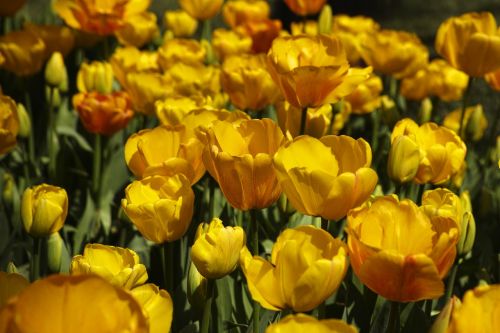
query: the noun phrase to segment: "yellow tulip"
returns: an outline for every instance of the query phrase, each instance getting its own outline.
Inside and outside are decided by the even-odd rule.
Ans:
[[[298,15],[303,16],[311,15],[320,12],[327,0],[310,0],[306,1],[296,0],[285,0],[285,3],[291,11]]]
[[[229,27],[234,28],[239,25],[243,24],[248,21],[257,21],[269,18],[270,10],[269,3],[263,0],[248,1],[246,0],[234,0],[225,2],[222,11],[223,17],[225,22]]]
[[[328,232],[310,225],[284,230],[278,237],[273,247],[271,255],[271,263],[258,256],[252,256],[246,247],[242,249],[240,257],[240,265],[248,283],[248,287],[253,299],[266,309],[273,310],[291,309],[296,312],[305,312],[314,309],[338,289],[346,273],[348,264],[347,259],[347,249],[344,243],[338,239],[333,238]]]
[[[212,40],[212,46],[215,53],[218,59],[222,62],[226,58],[232,55],[240,55],[252,52],[251,51],[252,45],[252,41],[251,37],[243,33],[237,31],[224,29],[222,28],[218,28],[213,31]]]
[[[14,273],[6,273],[0,271],[0,308],[7,303],[7,301],[16,295],[20,293],[30,284],[28,280],[20,274]]]
[[[162,69],[166,71],[175,64],[179,62],[190,65],[199,65],[203,64],[206,58],[206,49],[197,40],[191,39],[184,39],[176,38],[166,40],[158,50],[158,62]]]
[[[319,138],[323,136],[327,133],[331,121],[332,111],[332,107],[329,103],[318,108],[308,108],[307,111],[304,133],[313,137]],[[275,105],[278,119],[278,123],[283,132],[288,136],[293,137],[297,137],[300,133],[302,110],[289,104],[288,102],[280,102]]]
[[[456,254],[456,245],[459,235],[456,223],[451,219],[450,223],[445,223],[446,219],[430,219],[410,200],[400,200],[395,196],[376,197],[372,203],[352,210],[348,213],[347,223],[349,255],[354,272],[365,285],[378,294],[392,301],[407,302],[436,298],[444,294],[444,285],[442,281],[453,264]]]
[[[301,136],[297,137],[280,148],[274,157],[274,164],[280,185],[293,207],[303,214],[322,217],[331,220],[338,220],[345,216],[349,210],[361,204],[369,198],[377,183],[378,178],[376,172],[370,168],[371,160],[371,150],[369,144],[363,139],[356,140],[350,137],[330,135],[323,137],[319,140],[308,136]]]
[[[145,333],[149,332],[149,325],[138,302],[127,292],[121,288],[112,285],[100,277],[91,275],[70,276],[64,275],[54,275],[35,282],[26,288],[6,305],[0,309],[0,333],[10,333],[14,332],[23,333],[35,332],[40,333],[61,333],[65,332],[80,333],[111,333],[116,332]]]
[[[451,319],[451,315],[455,309],[461,306],[461,302],[456,296],[452,296],[441,311],[435,320],[429,332],[430,333],[446,333]]]
[[[191,16],[199,20],[205,20],[213,18],[219,11],[223,4],[223,0],[179,0],[179,4],[183,10],[184,10]]]
[[[8,152],[14,148],[17,142],[16,139],[20,129],[20,121],[18,115],[17,107],[15,102],[11,98],[0,93],[0,156]]]
[[[218,122],[204,132],[203,140],[206,145],[203,154],[203,159],[205,166],[212,177],[216,180],[229,203],[234,207],[241,210],[259,209],[268,207],[278,199],[281,192],[272,163],[272,157],[278,149],[284,140],[283,134],[277,125],[271,119],[245,120],[236,125],[225,121]]]
[[[406,136],[398,136],[392,143],[389,153],[387,168],[388,175],[391,179],[400,183],[405,183],[413,180],[415,177],[418,171],[421,159],[419,147],[415,141]]]
[[[175,93],[182,96],[186,96],[194,98],[198,97],[202,97],[206,99],[215,98],[221,93],[220,74],[220,68],[213,66],[205,66],[201,64],[194,65],[190,65],[179,62],[177,62],[171,66],[165,74],[166,77],[173,87]]]
[[[453,309],[451,321],[446,333],[465,333],[500,332],[500,323],[498,319],[500,314],[500,285],[488,285],[480,286],[466,292],[462,301],[462,305]]]
[[[318,107],[324,104],[334,103],[352,92],[358,84],[366,80],[371,72],[371,68],[361,69],[350,69],[341,41],[337,38],[324,35],[310,36],[304,35],[289,37],[279,37],[275,39],[268,54],[269,71],[287,101],[294,106],[301,108],[310,107]]]
[[[121,48],[117,48],[111,57],[110,60],[114,75],[123,88],[126,84],[126,77],[128,73],[135,72],[147,72],[160,73],[160,67],[157,60],[158,56],[156,52],[141,51],[133,47],[125,47]]]
[[[67,87],[67,73],[66,68],[62,54],[58,52],[54,52],[51,56],[47,62],[45,69],[44,75],[45,81],[48,85],[55,88],[66,85]]]
[[[344,321],[337,319],[325,319],[319,320],[315,317],[298,313],[300,314],[289,315],[278,322],[274,323],[267,327],[265,333],[281,333],[285,332],[290,333],[314,332],[321,333],[357,333],[358,331],[353,325],[349,325]]]
[[[124,88],[130,97],[135,111],[141,113],[148,115],[153,115],[155,111],[155,107],[154,106],[156,101],[164,98],[173,93],[173,89],[171,79],[164,75],[158,73],[144,72],[132,72],[127,74],[126,75],[126,81],[124,84]]]
[[[361,44],[360,52],[362,57],[367,64],[373,67],[374,70],[387,75],[391,75],[398,79],[414,75],[418,70],[427,66],[428,60],[428,51],[426,47],[415,34],[402,31],[392,30],[381,30],[365,36]]]
[[[166,290],[160,289],[154,284],[145,284],[132,289],[130,292],[135,299],[141,306],[145,316],[149,323],[149,333],[165,333],[170,331],[173,315],[173,303],[169,294]]]
[[[483,137],[488,126],[488,122],[483,110],[481,103],[477,105],[468,107],[465,110],[464,118],[463,120],[465,125],[463,131],[465,131],[465,136],[469,138],[473,141],[479,141]],[[447,113],[443,121],[443,126],[449,129],[458,134],[463,109],[460,108],[448,113]]]
[[[173,126],[182,124],[182,120],[191,110],[197,109],[205,104],[203,98],[193,98],[181,96],[169,96],[162,100],[155,101],[155,113],[159,121],[163,125],[169,125]]]
[[[500,63],[498,59],[500,56],[500,35],[497,30],[497,24],[494,16],[488,12],[477,13],[473,12],[450,18],[443,22],[438,29],[435,42],[435,48],[438,54],[442,56],[454,67],[474,77],[479,77],[496,70],[500,68]]]
[[[94,91],[105,94],[112,92],[113,84],[113,70],[111,64],[108,62],[94,61],[90,63],[83,62],[80,66],[77,76],[77,87],[80,92],[90,92]]]
[[[83,274],[95,274],[100,276],[114,285],[120,287],[127,289],[131,289],[145,283],[148,277],[145,266],[141,263],[138,255],[131,249],[111,246],[100,244],[87,244],[82,255],[74,256],[71,262],[71,267],[70,271],[72,275]]]
[[[190,186],[189,180],[183,174],[178,174],[170,177],[164,176],[151,176],[132,183],[125,189],[126,198],[122,199],[122,208],[142,235],[149,240],[157,244],[174,241],[182,237],[188,229],[193,214],[194,194]]]
[[[24,228],[28,233],[34,237],[45,237],[60,230],[63,226],[68,212],[68,197],[66,191],[62,188],[46,184],[42,184],[25,189],[23,193],[21,207],[21,212]]]
[[[256,55],[242,55],[226,58],[222,66],[221,77],[221,82],[223,90],[228,94],[233,104],[238,108],[244,110],[252,110],[257,111],[261,110],[267,106],[275,103],[281,96],[280,92],[270,75],[267,69],[266,62],[266,58],[264,54]]]
[[[411,140],[418,146],[420,153],[420,159],[417,173],[413,181],[420,184],[428,183],[441,184],[447,181],[454,175],[458,173],[464,162],[466,151],[466,147],[463,141],[457,135],[447,128],[438,126],[434,123],[425,123],[419,127],[412,119],[406,118],[399,121],[394,127],[391,137],[392,146],[403,140],[398,137],[404,136]],[[408,154],[414,156],[409,163],[408,169],[412,170],[415,154],[401,151],[401,154]],[[414,147],[404,139],[405,145],[400,148]]]
[[[320,32],[319,31],[318,21],[308,20],[304,22],[292,22],[290,26],[291,35],[293,35],[293,36],[306,34],[307,35],[316,35]]]
[[[191,258],[198,271],[206,278],[211,279],[219,279],[231,273],[237,268],[239,261],[239,254],[246,243],[246,238],[244,230],[240,227],[224,227],[220,219],[214,218],[209,224],[201,223],[198,227],[194,243],[191,250]]]
[[[358,85],[354,91],[345,97],[344,101],[347,101],[351,106],[351,112],[354,114],[365,114],[369,113],[373,111],[381,106],[381,100],[380,95],[383,89],[382,80],[377,76],[372,74],[368,80]]]
[[[175,37],[189,37],[193,35],[196,31],[198,24],[197,20],[192,17],[186,12],[182,10],[176,10],[174,11],[166,11],[164,15],[164,19],[166,27],[171,31]]]
[[[55,0],[53,4],[53,8],[58,15],[64,20],[66,24],[75,29],[100,35],[110,35],[123,26],[127,20],[134,16],[146,11],[150,4],[151,0],[112,0],[108,1],[82,0]]]
[[[26,30],[19,30],[10,32],[4,35],[0,36],[0,67],[19,76],[26,76],[35,74],[42,68],[45,57],[45,52],[46,46],[42,39],[36,35]]]
[[[71,29],[65,26],[57,25],[44,25],[29,23],[24,24],[24,30],[31,33],[42,40],[44,42],[45,48],[44,59],[48,59],[54,52],[60,52],[65,57],[71,52],[75,45],[75,34]]]
[[[124,22],[123,26],[115,32],[115,34],[120,44],[127,46],[133,46],[139,48],[151,41],[155,36],[159,35],[159,29],[156,22],[158,17],[152,12],[141,12],[141,13],[127,18]]]
[[[160,126],[153,129],[144,129],[128,138],[125,147],[125,159],[128,167],[137,177],[141,178],[154,175],[160,175],[171,176],[177,173],[182,173],[190,180],[191,184],[195,183],[205,174],[205,168],[202,161],[203,144],[192,134],[191,136],[183,125],[179,125],[175,127],[167,126]]]

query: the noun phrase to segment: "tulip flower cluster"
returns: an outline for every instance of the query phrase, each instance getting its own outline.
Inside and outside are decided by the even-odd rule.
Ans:
[[[271,2],[263,0],[182,0],[161,7],[152,0],[54,0],[44,13],[36,13],[33,2],[14,0],[0,3],[0,333],[49,332],[127,332],[131,333],[224,332],[429,332],[499,332],[500,290],[498,233],[500,229],[500,155],[499,116],[494,97],[500,90],[500,31],[492,12],[472,12],[446,19],[436,28],[433,46],[414,32],[391,29],[369,17],[343,14],[323,0]]]

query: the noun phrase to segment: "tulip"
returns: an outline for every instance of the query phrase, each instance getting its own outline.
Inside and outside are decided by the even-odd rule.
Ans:
[[[352,113],[357,114],[364,114],[369,113],[373,111],[381,106],[381,100],[380,95],[383,89],[382,81],[379,77],[375,75],[371,75],[369,79],[357,86],[355,90],[350,94],[345,97],[344,101],[348,101],[352,109]]]
[[[173,315],[173,303],[169,294],[166,290],[160,289],[154,284],[144,284],[146,285],[139,286],[131,290],[130,292],[135,299],[141,306],[145,315],[145,316],[149,323],[149,333],[165,333],[170,331]]]
[[[329,220],[338,220],[345,216],[348,211],[366,201],[374,190],[378,178],[376,172],[369,167],[371,163],[371,149],[367,142],[362,139],[356,140],[347,136],[335,136],[331,135],[323,137],[319,140],[308,136],[300,136],[289,142],[279,149],[274,158],[274,164],[280,185],[293,207],[303,214],[322,217]]]
[[[222,89],[228,94],[233,104],[238,108],[244,110],[246,109],[258,111],[269,105],[274,104],[280,97],[280,92],[267,70],[266,62],[266,58],[264,54],[250,55],[233,56],[226,59],[222,65],[221,78]]]
[[[211,279],[219,279],[231,273],[237,268],[239,260],[239,254],[246,242],[245,231],[240,227],[224,227],[220,219],[214,218],[209,224],[201,223],[198,227],[195,240],[191,252],[191,258],[198,271],[206,278]]]
[[[92,133],[107,135],[111,135],[127,126],[134,113],[131,109],[131,104],[129,95],[124,92],[117,92],[110,94],[102,94],[95,92],[89,93],[80,93],[73,96],[73,104],[79,115],[81,121],[86,130]]]
[[[298,15],[303,16],[311,15],[316,14],[320,11],[326,2],[326,0],[311,0],[307,1],[293,0],[285,0],[285,3],[291,11]]]
[[[173,93],[172,83],[170,78],[161,74],[156,73],[132,72],[127,74],[126,75],[126,81],[124,84],[124,88],[130,97],[134,110],[134,111],[148,115],[153,115],[155,110],[154,106],[156,101],[164,98]]]
[[[464,120],[463,118],[466,137],[469,137],[473,141],[479,141],[483,137],[488,126],[488,122],[486,117],[484,113],[482,105],[478,104],[478,105],[468,107],[465,109]],[[443,121],[443,126],[449,129],[458,134],[458,131],[460,126],[460,122],[462,115],[462,107],[451,112],[447,113]]]
[[[497,30],[497,25],[494,16],[488,12],[480,13],[467,13],[460,16],[452,17],[443,22],[438,29],[435,42],[435,48],[438,54],[442,56],[454,67],[474,77],[479,77],[496,70],[500,68],[500,62],[497,61],[500,56],[500,36]]]
[[[17,107],[16,108],[16,104],[10,97],[0,94],[0,156],[7,153],[14,148],[17,142],[16,137],[20,129],[20,126]]]
[[[439,297],[444,293],[444,285],[442,281],[453,264],[456,254],[456,245],[459,235],[457,224],[451,219],[430,219],[410,200],[400,200],[395,196],[377,197],[372,203],[352,210],[347,214],[347,225],[349,253],[353,270],[361,281],[369,288],[378,294],[392,301],[405,302],[410,302]]]
[[[157,61],[158,57],[157,52],[141,51],[133,47],[125,47],[123,48],[117,48],[111,57],[110,60],[114,75],[123,88],[126,84],[126,77],[128,73],[135,72],[153,72],[160,73],[160,68]]]
[[[100,93],[104,94],[108,94],[112,92],[113,88],[113,70],[111,64],[107,62],[94,61],[90,63],[82,63],[78,72],[77,77],[77,87],[79,92],[83,92],[85,93],[94,91]]]
[[[319,33],[324,34],[330,34],[332,31],[333,20],[333,16],[332,9],[330,5],[326,4],[327,5],[324,5],[320,13],[317,21],[318,31]]]
[[[59,25],[42,25],[30,23],[26,23],[24,26],[24,30],[43,40],[45,46],[44,59],[48,59],[54,52],[60,52],[65,58],[75,46],[75,34],[70,28]]]
[[[461,232],[460,238],[457,245],[457,250],[459,255],[465,255],[471,251],[474,244],[476,233],[476,226],[474,217],[472,213],[472,207],[469,192],[465,191],[460,194],[460,198],[462,206],[464,212],[462,217],[460,226]]]
[[[461,306],[454,308],[452,314],[450,325],[446,333],[484,332],[496,332],[500,331],[500,324],[498,320],[498,314],[500,294],[500,285],[486,285],[480,286],[466,292],[463,298]]]
[[[0,308],[6,304],[9,299],[20,293],[29,285],[29,281],[21,275],[16,273],[6,273],[0,271]]]
[[[123,26],[115,32],[115,34],[120,44],[127,46],[133,46],[139,48],[151,41],[155,36],[159,35],[159,30],[156,22],[157,18],[155,14],[151,12],[141,12],[141,13],[127,18],[124,22]]]
[[[202,310],[206,302],[208,294],[207,291],[208,291],[207,280],[204,276],[200,274],[193,262],[191,261],[188,272],[187,281],[187,297],[190,304],[197,310]]]
[[[17,105],[17,113],[19,120],[19,130],[18,135],[23,138],[29,138],[29,137],[31,133],[31,126],[32,128],[31,120],[29,114],[23,104],[19,103]]]
[[[11,16],[15,14],[19,9],[23,7],[26,1],[27,0],[11,0],[13,1],[3,2],[0,5],[0,16]]]
[[[193,214],[194,194],[190,186],[189,180],[183,174],[178,174],[170,177],[164,176],[153,176],[147,177],[139,181],[135,181],[128,185],[125,191],[126,198],[122,199],[122,207],[129,218],[143,236],[149,240],[157,244],[161,244],[174,241],[182,237],[188,229]]]
[[[461,302],[456,296],[452,296],[446,304],[444,308],[441,310],[438,316],[435,320],[429,332],[430,333],[446,333],[448,328],[451,317],[452,312],[457,308],[461,306]]]
[[[196,31],[198,24],[197,20],[192,17],[186,12],[182,10],[176,10],[174,11],[166,11],[164,15],[164,19],[166,28],[173,32],[174,37],[189,37],[193,35]]]
[[[275,39],[268,54],[268,61],[270,74],[280,89],[286,100],[292,105],[299,108],[312,107],[318,107],[324,104],[334,103],[353,91],[356,86],[368,78],[371,68],[350,70],[342,44],[339,39],[323,35],[313,36],[280,37]]]
[[[347,271],[347,250],[345,244],[341,241],[332,237],[327,231],[309,225],[283,231],[278,237],[273,247],[271,255],[271,263],[258,256],[252,256],[246,247],[242,249],[240,256],[240,265],[247,281],[249,290],[253,299],[266,309],[273,310],[291,309],[296,312],[305,312],[314,309],[333,293],[339,286]]]
[[[365,36],[361,44],[360,52],[362,57],[367,64],[373,67],[374,70],[387,75],[392,75],[394,78],[399,79],[414,75],[418,70],[427,66],[428,60],[428,50],[416,35],[402,31],[390,30],[381,30]]]
[[[193,98],[181,96],[172,96],[155,102],[155,113],[159,121],[163,125],[169,125],[173,126],[182,124],[182,119],[191,111],[197,109],[203,105],[205,101],[201,98]]]
[[[464,162],[466,151],[466,147],[462,140],[454,133],[449,129],[439,126],[434,123],[425,123],[419,127],[413,120],[406,118],[397,123],[394,127],[391,137],[392,145],[398,144],[403,141],[405,145],[400,148],[394,147],[395,152],[399,149],[399,156],[405,154],[413,156],[408,165],[407,170],[411,170],[414,166],[416,155],[412,152],[407,151],[411,146],[413,151],[414,147],[409,141],[398,138],[404,136],[417,145],[420,152],[420,159],[417,172],[413,180],[419,184],[430,183],[437,184],[441,184],[447,181],[453,176],[458,173]],[[403,175],[407,174],[398,172]]]
[[[417,174],[421,159],[419,145],[410,138],[406,136],[398,136],[392,143],[389,153],[387,168],[388,175],[391,179],[400,183],[405,183],[413,180]]]
[[[66,80],[67,82],[67,73],[63,57],[60,52],[55,52],[49,59],[46,66],[45,71],[45,80],[48,85],[54,87],[58,87],[65,84],[67,85]]]
[[[291,34],[293,36],[306,34],[307,35],[316,35],[320,32],[319,31],[318,21],[308,20],[304,22],[292,22],[290,26]]]
[[[82,255],[74,256],[71,262],[71,267],[70,271],[72,275],[83,274],[95,274],[100,276],[114,285],[126,289],[131,289],[145,283],[148,277],[145,266],[141,263],[138,255],[131,249],[98,244],[87,244]]]
[[[217,122],[205,132],[203,139],[206,145],[203,154],[203,159],[205,166],[212,177],[216,180],[229,203],[234,207],[241,210],[259,209],[268,207],[278,199],[281,192],[272,164],[272,158],[284,140],[283,134],[277,125],[270,118],[260,120],[246,120],[234,125],[226,121]]]
[[[497,91],[497,92],[500,91],[500,70],[496,70],[498,71],[491,72],[486,74],[484,78],[492,90]]]
[[[28,76],[37,73],[42,67],[45,57],[45,44],[42,39],[28,31],[21,30],[10,32],[0,37],[0,67],[14,73],[19,76]]]
[[[213,18],[219,11],[223,4],[223,0],[179,0],[179,4],[183,10],[187,12],[191,16],[198,20],[205,20]]]
[[[244,24],[248,21],[258,21],[269,18],[270,10],[269,3],[263,0],[250,1],[244,0],[233,0],[225,3],[222,9],[223,18],[226,24],[233,29],[237,26]]]
[[[63,249],[65,246],[64,240],[62,238],[59,232],[55,232],[50,235],[47,240],[47,265],[50,272],[58,273],[61,271],[63,258]]]
[[[218,28],[213,31],[212,38],[212,45],[215,53],[218,59],[222,62],[226,58],[232,55],[240,55],[250,53],[252,46],[252,41],[251,37],[246,35],[245,33],[232,30],[228,30],[220,28]]]
[[[126,21],[132,17],[145,11],[150,6],[150,0],[112,0],[104,2],[100,2],[92,0],[55,0],[53,7],[56,13],[64,20],[66,24],[75,29],[100,35],[110,35],[123,26]]]
[[[171,66],[165,75],[170,82],[174,89],[174,93],[183,96],[188,96],[193,98],[197,98],[201,97],[208,100],[209,99],[215,100],[221,93],[220,76],[220,68],[213,66],[205,66],[201,64],[195,65],[189,65],[179,62]]]
[[[62,188],[46,184],[42,184],[26,189],[23,193],[21,205],[21,215],[23,222],[24,228],[28,233],[34,237],[45,237],[60,230],[63,226],[68,212],[68,199],[66,191]]]
[[[0,309],[0,333],[17,332],[57,333],[70,332],[77,333],[90,332],[101,333],[114,332],[147,333],[149,329],[148,322],[143,313],[140,305],[128,292],[111,284],[99,277],[90,275],[73,276],[59,275],[54,275],[45,279],[37,281],[26,288],[6,305]]]
[[[307,108],[306,120],[304,129],[304,133],[313,137],[319,138],[327,134],[328,129],[331,122],[332,114],[332,105],[327,104],[318,108]],[[301,124],[302,110],[291,105],[287,102],[280,102],[275,105],[278,119],[278,124],[287,137],[295,137],[299,135]]]
[[[299,313],[287,316],[276,323],[274,323],[267,327],[265,333],[279,333],[286,332],[290,333],[313,332],[323,333],[330,332],[353,333],[357,333],[358,331],[353,325],[349,325],[344,321],[337,319],[327,319],[319,320],[312,316]]]
[[[165,41],[163,45],[158,50],[158,63],[164,71],[168,70],[173,65],[179,62],[186,63],[184,64],[200,65],[204,63],[206,56],[206,51],[199,42],[193,39],[170,39]]]

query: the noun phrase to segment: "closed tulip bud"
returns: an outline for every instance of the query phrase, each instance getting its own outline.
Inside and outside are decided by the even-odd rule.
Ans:
[[[452,296],[441,311],[438,316],[435,320],[429,332],[430,333],[447,333],[449,324],[451,320],[451,315],[455,310],[461,306],[461,302],[456,296]]]
[[[17,142],[16,138],[18,134],[20,125],[19,120],[18,112],[16,104],[10,97],[0,94],[0,156],[10,151],[16,146]]]
[[[287,316],[278,322],[276,322],[267,327],[265,333],[280,333],[285,332],[290,333],[313,332],[320,332],[324,333],[328,332],[357,333],[358,331],[354,325],[350,325],[343,321],[338,319],[325,319],[319,320],[315,317],[299,313]]]
[[[463,121],[465,125],[462,130],[465,137],[473,141],[479,141],[483,136],[488,126],[488,122],[481,104],[477,104],[479,105],[471,106],[466,108]],[[443,126],[450,129],[457,134],[460,127],[461,115],[463,110],[460,108],[448,113],[445,117],[443,121]]]
[[[78,72],[77,77],[77,87],[80,92],[91,92],[93,91],[105,94],[112,92],[113,86],[113,70],[111,64],[107,62],[95,61],[89,63],[82,63]]]
[[[31,120],[28,113],[23,104],[19,103],[18,102],[17,107],[19,122],[19,130],[18,134],[20,137],[27,138],[30,136],[31,132]]]
[[[391,145],[387,167],[388,174],[391,179],[400,183],[405,183],[413,180],[418,171],[421,157],[420,156],[420,151],[418,145],[411,139],[405,136],[400,136]]]
[[[472,213],[472,207],[468,190],[460,193],[460,198],[463,210],[463,214],[461,222],[461,235],[459,241],[457,245],[458,255],[464,255],[471,251],[474,244],[476,232],[476,228],[475,219]]]
[[[47,262],[49,270],[54,273],[59,273],[61,269],[62,263],[62,254],[63,250],[64,242],[59,233],[60,232],[55,232],[48,237],[47,244]]]
[[[166,28],[173,32],[174,37],[188,37],[192,36],[195,32],[198,26],[198,21],[186,12],[182,10],[178,10],[174,11],[166,11],[164,15],[164,19]]]
[[[391,128],[395,125],[398,120],[400,120],[400,116],[395,102],[392,98],[387,95],[383,95],[382,97],[381,95],[381,103],[382,119],[386,125],[387,125]]]
[[[418,114],[419,123],[422,124],[431,121],[432,114],[433,108],[432,102],[429,98],[425,98],[421,103],[419,110],[419,116]]]
[[[68,211],[68,199],[66,191],[62,188],[46,184],[42,184],[26,189],[23,194],[21,205],[21,212],[24,228],[32,237],[46,237],[60,230],[64,224]]]
[[[132,289],[130,292],[134,298],[141,306],[144,314],[149,323],[149,333],[163,333],[170,332],[170,329],[173,317],[173,303],[170,294],[166,291],[153,284],[145,284]]]
[[[244,230],[240,227],[224,227],[220,219],[214,218],[209,224],[201,223],[197,229],[196,238],[191,251],[191,258],[198,271],[205,277],[209,279],[219,279],[231,273],[237,268],[239,259],[239,253],[246,243],[246,238]]]
[[[333,17],[332,13],[332,9],[330,5],[326,4],[327,5],[324,5],[319,16],[318,21],[318,32],[322,34],[330,34],[332,31]]]
[[[11,205],[13,201],[14,189],[14,179],[11,173],[4,173],[3,176],[3,188],[2,197],[6,204]]]
[[[6,273],[0,271],[0,308],[7,303],[8,300],[18,294],[23,290],[29,285],[29,281],[21,275],[16,273]]]
[[[49,59],[46,66],[45,71],[45,80],[47,84],[53,87],[57,87],[64,83],[63,82],[67,80],[67,73],[62,54],[58,52],[54,52]]]
[[[191,262],[189,268],[187,280],[187,295],[189,302],[193,307],[199,311],[203,310],[204,305],[207,298],[207,280],[204,276],[200,274],[193,262]]]

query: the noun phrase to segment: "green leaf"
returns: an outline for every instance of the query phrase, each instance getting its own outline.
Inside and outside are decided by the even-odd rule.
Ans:
[[[90,153],[92,152],[92,148],[86,139],[79,133],[73,128],[68,126],[58,126],[56,130],[58,135],[66,136],[74,139],[81,149]]]
[[[91,227],[93,221],[95,217],[95,206],[89,191],[87,191],[86,199],[86,203],[84,211],[77,225],[77,229],[74,235],[74,240],[73,255],[81,253],[81,246],[86,240]]]

